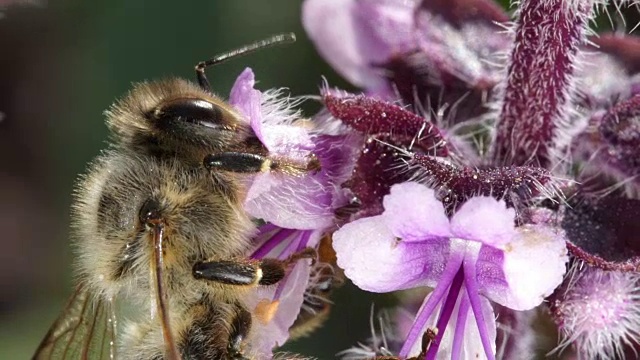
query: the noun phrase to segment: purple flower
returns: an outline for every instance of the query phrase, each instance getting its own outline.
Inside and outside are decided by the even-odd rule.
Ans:
[[[350,175],[354,165],[353,157],[358,147],[358,138],[348,132],[329,133],[327,129],[317,127],[316,123],[299,121],[299,114],[292,112],[286,102],[277,98],[278,92],[270,91],[264,94],[253,88],[255,82],[253,72],[247,68],[238,78],[231,92],[230,103],[242,112],[250,121],[253,131],[269,152],[269,158],[283,163],[284,171],[273,170],[258,174],[252,182],[245,200],[245,209],[253,216],[283,228],[304,230],[323,229],[334,224],[334,211],[347,203],[347,194],[339,187]]]
[[[399,356],[403,358],[417,353],[420,347],[419,341],[426,327],[435,320],[439,334],[427,353],[427,359],[435,358],[439,345],[454,359],[479,349],[471,344],[481,344],[487,359],[495,358],[495,323],[488,299],[515,310],[526,310],[535,307],[561,283],[568,258],[563,234],[542,225],[514,226],[515,212],[491,197],[474,197],[462,205],[449,221],[442,203],[436,200],[434,191],[421,184],[409,182],[392,186],[391,194],[384,198],[384,211],[381,215],[357,220],[344,226],[334,234],[334,245],[338,258],[338,264],[358,287],[372,292],[386,292],[423,286],[435,288],[420,308]],[[468,324],[469,309],[473,311],[477,325]]]
[[[269,161],[277,164],[250,179],[244,205],[247,212],[255,218],[265,222],[254,239],[256,248],[250,255],[254,259],[269,258],[285,260],[309,247],[316,248],[322,234],[335,224],[335,210],[347,204],[347,194],[340,186],[349,176],[354,166],[354,156],[359,144],[357,136],[330,126],[320,127],[315,123],[300,120],[299,114],[291,110],[292,104],[287,98],[279,99],[280,92],[271,90],[264,93],[254,89],[255,80],[252,70],[247,68],[238,77],[232,89],[229,101],[247,120],[256,136],[268,151]],[[258,319],[254,333],[259,335],[251,343],[253,352],[264,358],[271,358],[273,348],[283,345],[289,337],[289,329],[295,321],[303,304],[305,291],[310,287],[310,259],[297,261],[285,278],[276,286],[254,290],[247,305],[253,309]]]
[[[406,52],[414,48],[415,44],[411,26],[415,1],[392,0],[370,1],[342,0],[318,0],[305,2],[303,8],[303,24],[323,56],[344,76],[355,84],[373,91],[386,89],[386,84],[375,64],[385,63],[393,54]]]
[[[573,344],[580,359],[619,359],[634,353],[637,358],[637,351],[640,347],[640,289],[639,285],[640,277],[637,273],[626,273],[588,268],[584,271],[572,271],[563,285],[554,296],[555,300],[552,304],[552,312],[564,337],[563,341],[559,346],[558,351]]]
[[[509,49],[509,39],[496,23],[505,23],[509,19],[499,6],[487,0],[473,1],[433,0],[429,1],[409,0],[306,0],[302,12],[304,26],[320,53],[337,71],[354,84],[366,89],[368,93],[393,98],[398,93],[407,104],[428,103],[434,106],[456,103],[462,96],[475,105],[471,111],[477,116],[481,111],[483,93],[491,89],[499,80],[499,70],[489,64],[497,62],[496,55]]]

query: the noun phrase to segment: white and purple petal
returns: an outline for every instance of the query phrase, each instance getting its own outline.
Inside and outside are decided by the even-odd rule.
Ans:
[[[283,345],[289,339],[289,329],[295,321],[300,311],[304,298],[304,293],[309,282],[310,260],[300,260],[285,279],[284,287],[279,295],[276,304],[273,300],[278,290],[278,286],[260,287],[248,298],[247,305],[252,312],[261,314],[253,319],[252,332],[251,351],[261,358],[273,358],[273,349]],[[274,316],[263,312],[270,311],[269,306],[276,306]],[[266,308],[264,304],[269,304]]]
[[[315,172],[311,171],[298,175],[292,175],[284,172],[270,171],[256,175],[248,189],[245,201],[245,208],[249,214],[283,228],[300,229],[312,229],[325,228],[333,224],[335,209],[346,204],[347,198],[340,186],[352,172],[360,139],[349,134],[323,135],[322,130],[307,127],[304,122],[292,122],[292,117],[288,109],[280,109],[287,104],[277,101],[274,94],[268,92],[263,95],[260,91],[254,89],[255,79],[252,69],[246,68],[238,78],[231,91],[230,103],[246,116],[254,132],[258,138],[269,151],[269,156],[275,161],[306,166],[312,158],[317,158],[321,165],[320,170]]]
[[[337,71],[354,84],[370,89],[385,89],[386,84],[379,70],[374,69],[375,65],[386,61],[391,54],[402,52],[414,47],[411,30],[413,10],[417,1],[387,0],[361,1],[354,0],[307,0],[303,5],[302,18],[305,29],[320,53]]]
[[[314,229],[325,228],[333,224],[334,215],[332,193],[334,189],[322,184],[314,176],[308,175],[299,178],[284,174],[275,174],[270,173],[260,175],[255,179],[252,187],[258,187],[262,190],[259,194],[255,191],[250,190],[245,206],[246,211],[255,218],[259,218],[281,227],[292,229]]]
[[[450,319],[446,327],[439,331],[445,331],[439,343],[438,351],[435,358],[439,360],[462,359],[487,359],[483,349],[475,317],[471,310],[466,291],[463,289],[460,294]],[[497,331],[495,318],[491,304],[487,299],[483,298],[481,300],[485,323],[484,326],[489,332],[488,336],[495,343]],[[435,329],[436,325],[442,306],[438,305],[420,333],[424,333],[428,328]],[[409,357],[416,356],[420,353],[422,346],[421,341],[417,341],[412,347],[409,353]],[[459,352],[459,357],[453,357],[453,352],[457,347]],[[426,301],[432,295],[428,295]],[[404,334],[409,332],[405,329]]]
[[[435,286],[443,270],[448,257],[449,239],[441,238],[433,238],[418,242],[411,242],[399,241],[387,226],[381,215],[357,220],[347,224],[333,234],[333,246],[336,252],[338,266],[345,270],[345,275],[357,286],[365,290],[375,292],[387,292],[421,286]]]
[[[461,239],[479,241],[487,245],[500,248],[512,240],[516,233],[514,224],[515,216],[515,210],[512,208],[507,208],[506,203],[487,196],[477,196],[466,201],[454,215],[451,220],[451,231],[454,236]]]
[[[390,194],[384,197],[383,202],[384,209],[383,219],[393,234],[405,241],[420,241],[426,238],[433,237],[447,237],[451,236],[449,221],[445,213],[444,207],[442,203],[436,199],[434,191],[423,185],[416,182],[406,182],[399,184],[393,185],[390,190]]]
[[[229,103],[242,113],[251,124],[253,128],[254,123],[259,124],[262,119],[261,109],[262,97],[262,93],[258,90],[254,89],[255,81],[255,76],[251,68],[247,67],[237,78],[230,92]],[[256,131],[256,134],[261,141],[262,139],[260,133]]]
[[[517,229],[518,233],[512,242],[505,246],[504,252],[487,246],[482,247],[476,264],[478,284],[481,292],[491,300],[514,310],[528,310],[538,305],[559,286],[566,271],[566,265],[568,258],[564,235],[557,230],[541,225],[525,225]]]

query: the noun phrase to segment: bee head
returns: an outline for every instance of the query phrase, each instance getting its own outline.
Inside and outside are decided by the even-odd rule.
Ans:
[[[256,143],[250,139],[256,138],[247,121],[243,120],[241,115],[225,102],[191,83],[180,79],[170,79],[156,82],[138,84],[125,98],[115,104],[107,113],[107,122],[113,134],[116,145],[128,147],[154,154],[184,157],[193,157],[198,163],[206,154],[232,149],[246,142]]]

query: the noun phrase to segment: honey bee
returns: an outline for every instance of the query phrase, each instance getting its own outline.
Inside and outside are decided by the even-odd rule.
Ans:
[[[73,209],[74,244],[77,255],[77,287],[68,304],[38,347],[33,359],[256,359],[251,347],[253,314],[242,299],[252,288],[276,284],[283,279],[290,267],[302,258],[315,256],[313,251],[302,251],[286,260],[246,258],[257,226],[242,209],[242,197],[246,186],[243,177],[269,168],[287,172],[303,171],[281,159],[273,159],[238,112],[211,92],[204,68],[266,47],[295,41],[294,34],[282,34],[220,55],[196,65],[197,84],[177,78],[138,84],[106,113],[108,126],[112,134],[112,145],[93,162],[77,187]]]

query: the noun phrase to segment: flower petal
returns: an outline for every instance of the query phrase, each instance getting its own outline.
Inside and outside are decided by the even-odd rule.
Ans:
[[[281,151],[288,161],[304,158],[308,159],[310,152],[304,149],[312,147],[314,155],[320,163],[320,170],[295,176],[284,173],[271,172],[257,175],[248,192],[245,202],[245,209],[253,216],[285,228],[298,229],[318,229],[332,225],[335,217],[335,209],[347,205],[348,199],[340,186],[352,173],[359,143],[359,138],[348,135],[316,135],[312,138],[307,134],[291,135],[303,128],[292,125],[268,126],[269,132],[265,132],[265,140],[276,148],[273,152],[275,159]],[[282,136],[272,135],[272,131],[285,127],[294,128],[284,132]],[[294,143],[298,146],[289,146]],[[292,136],[287,139],[287,134]]]
[[[245,208],[249,214],[283,228],[300,229],[315,229],[330,226],[333,222],[335,208],[345,205],[347,200],[339,186],[351,172],[358,139],[352,136],[342,135],[330,136],[316,135],[301,122],[292,123],[290,114],[278,108],[278,103],[272,94],[268,92],[263,96],[261,92],[253,89],[255,78],[251,69],[247,67],[237,79],[230,94],[230,103],[248,118],[255,134],[269,151],[269,157],[276,162],[280,161],[304,169],[314,157],[321,162],[321,170],[317,172],[306,172],[298,176],[293,176],[287,172],[275,170],[255,175],[245,197]]]
[[[302,163],[306,163],[311,153],[315,146],[310,135],[308,130],[302,127],[290,124],[286,125],[284,124],[278,125],[262,124],[260,127],[260,139],[267,148],[271,154],[285,156],[288,160]],[[252,123],[252,126],[256,132],[255,127]]]
[[[354,13],[356,26],[360,31],[360,50],[369,58],[369,64],[378,64],[386,61],[395,55],[406,53],[416,48],[413,25],[414,13],[418,1],[396,0],[372,0],[368,1],[357,1],[357,8]]]
[[[461,359],[487,359],[482,343],[478,328],[478,324],[473,312],[469,309],[464,330],[464,335],[462,348]],[[495,355],[495,341],[497,334],[497,327],[493,308],[490,303],[486,298],[481,298],[482,309],[484,321],[484,328],[488,330],[488,335],[493,345],[493,352]],[[438,359],[445,359],[445,357],[440,357],[439,355]]]
[[[229,103],[241,112],[251,123],[252,127],[254,123],[259,124],[262,118],[261,111],[261,107],[262,95],[260,91],[254,89],[255,77],[251,68],[247,67],[237,78],[230,92]],[[262,139],[258,131],[260,129],[254,129],[258,137],[261,141]]]
[[[356,285],[365,290],[375,292],[387,292],[419,286],[435,286],[445,266],[448,256],[449,240],[441,238],[434,238],[419,242],[398,242],[392,232],[386,226],[382,215],[360,219],[345,225],[333,234],[333,244],[337,257],[337,264],[345,270],[345,274]]]
[[[416,1],[390,0],[362,1],[347,0],[307,0],[303,5],[302,18],[305,29],[320,53],[336,70],[355,85],[373,89],[387,87],[379,71],[374,69],[371,65],[385,61],[393,53],[399,52],[412,45],[411,30],[413,11]]]
[[[327,188],[312,175],[306,175],[299,177],[295,177],[284,174],[265,174],[256,177],[244,206],[246,211],[255,218],[259,218],[278,226],[291,229],[317,229],[329,226],[333,223],[334,216],[333,207],[332,188]]]
[[[369,68],[367,59],[359,50],[360,35],[356,27],[353,14],[357,2],[353,0],[308,0],[303,3],[302,14],[302,22],[307,33],[324,59],[331,64],[334,69],[354,84],[359,85],[382,83],[384,81]]]
[[[517,234],[513,241],[507,245],[504,251],[485,246],[481,249],[477,263],[478,271],[478,281],[483,293],[490,299],[502,305],[515,310],[528,310],[540,304],[546,296],[550,295],[561,282],[566,271],[566,265],[568,258],[564,234],[552,228],[540,225],[526,225],[518,228]]]
[[[451,220],[451,232],[457,237],[463,239],[479,241],[487,245],[499,248],[510,242],[516,233],[514,224],[515,216],[515,210],[511,208],[507,208],[505,202],[496,200],[492,197],[478,196],[470,199],[465,203],[461,207],[453,216]]]
[[[264,304],[272,305],[272,301],[278,286],[264,287],[258,287],[247,303],[248,309],[253,309],[254,317],[252,334],[254,338],[251,342],[251,350],[261,356],[257,358],[272,358],[273,349],[284,344],[289,337],[289,329],[293,324],[297,317],[304,300],[304,293],[309,280],[310,260],[300,260],[285,279],[285,286],[278,300],[276,313],[271,319],[266,310]]]
[[[467,312],[466,321],[464,325],[461,354],[460,359],[487,359],[486,355],[483,349],[478,328],[475,317],[469,306],[466,291],[463,289],[460,294],[449,322],[446,328],[438,331],[446,331],[440,341],[436,359],[441,360],[448,360],[452,358],[452,352],[454,337],[459,334],[456,330],[460,310]],[[484,314],[485,326],[489,333],[489,337],[495,342],[497,332],[497,328],[493,309],[489,301],[485,298],[481,298],[482,309]],[[429,328],[435,329],[440,312],[441,304],[435,310],[426,325],[421,332],[423,333]],[[421,341],[417,341],[412,347],[409,353],[409,357],[417,356],[421,352],[422,346]],[[462,301],[467,303],[461,307]],[[406,336],[408,330],[401,335]]]
[[[435,192],[423,185],[415,182],[407,182],[391,186],[390,194],[383,199],[383,204],[385,209],[383,216],[385,222],[393,234],[395,236],[407,241],[419,241],[427,237],[431,237],[435,236],[446,237],[451,235],[449,228],[449,221],[445,214],[443,204],[435,198]]]

